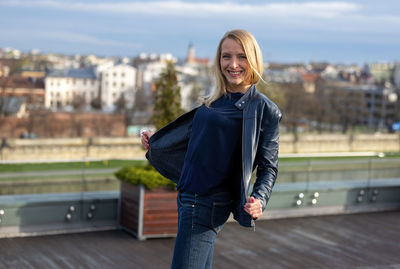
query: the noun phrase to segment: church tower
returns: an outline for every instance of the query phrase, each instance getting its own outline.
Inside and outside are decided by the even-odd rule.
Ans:
[[[194,47],[192,43],[190,43],[189,46],[188,50],[188,54],[186,60],[187,63],[195,62],[195,52]]]

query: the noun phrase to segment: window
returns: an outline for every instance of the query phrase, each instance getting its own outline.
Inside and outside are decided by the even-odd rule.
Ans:
[[[93,78],[91,81],[92,86],[96,85],[95,84],[95,80]]]
[[[87,80],[85,79],[83,79],[83,85],[86,85],[87,84]]]
[[[121,73],[121,77],[125,77],[125,73]]]
[[[116,86],[116,82],[113,82],[112,86],[113,84],[114,88]]]
[[[121,84],[122,89],[124,86],[125,88],[125,83],[123,81]]]
[[[113,75],[115,78],[117,74],[116,73],[115,71],[113,74]]]

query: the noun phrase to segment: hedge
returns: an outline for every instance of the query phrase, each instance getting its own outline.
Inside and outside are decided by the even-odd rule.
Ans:
[[[123,181],[128,182],[135,185],[144,185],[147,189],[151,190],[158,187],[166,187],[171,189],[175,189],[176,185],[175,183],[159,174],[150,164],[144,166],[128,167],[124,167],[115,173],[115,175],[119,180]]]

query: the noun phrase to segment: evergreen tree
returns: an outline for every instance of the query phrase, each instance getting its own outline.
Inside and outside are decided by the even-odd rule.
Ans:
[[[152,117],[151,121],[156,127],[158,129],[164,126],[175,119],[184,112],[181,107],[181,102],[180,87],[178,86],[177,75],[175,68],[172,62],[168,62],[166,67],[162,73],[156,83],[155,96],[155,103]]]

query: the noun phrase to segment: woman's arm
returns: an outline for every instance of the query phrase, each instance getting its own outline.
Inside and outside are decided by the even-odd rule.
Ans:
[[[251,196],[260,201],[262,210],[264,210],[269,199],[277,176],[278,170],[279,133],[279,122],[281,118],[281,112],[277,109],[270,109],[272,110],[265,111],[263,117],[261,126],[260,135],[255,162],[257,166],[256,182],[255,182]]]

